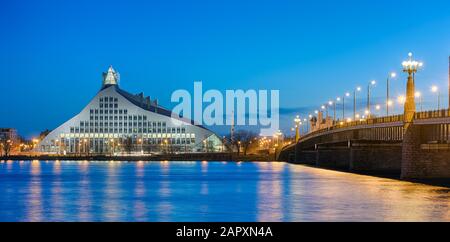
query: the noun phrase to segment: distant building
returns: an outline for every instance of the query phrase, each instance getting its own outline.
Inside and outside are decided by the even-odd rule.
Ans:
[[[176,152],[213,152],[222,151],[222,140],[208,129],[195,123],[191,120],[173,115],[171,111],[159,106],[157,100],[152,100],[141,93],[136,95],[131,94],[119,88],[119,76],[111,66],[108,71],[103,74],[103,82],[100,90],[84,109],[80,113],[49,133],[37,146],[39,151],[50,153],[88,153],[92,154],[143,153]]]
[[[11,140],[13,142],[18,142],[19,140],[19,138],[17,134],[17,130],[13,128],[0,128],[0,141],[4,141]]]

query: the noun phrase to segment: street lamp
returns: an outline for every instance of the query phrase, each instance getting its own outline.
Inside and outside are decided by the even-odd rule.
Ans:
[[[321,108],[323,110],[325,110],[326,114],[325,118],[327,118],[328,114],[328,110],[325,105],[322,105]]]
[[[84,139],[84,147],[83,145],[84,149],[84,154],[85,152],[88,156],[89,154],[89,149],[88,140],[86,139]]]
[[[275,147],[278,147],[280,142],[281,137],[282,139],[282,134],[281,130],[279,130],[274,134],[274,138],[276,138],[276,142]],[[275,152],[276,154],[276,151]]]
[[[396,73],[395,72],[391,72],[388,76],[387,81],[386,100],[386,115],[389,116],[389,110],[390,94],[389,92],[390,88],[390,81],[391,79],[396,77]]]
[[[139,137],[138,142],[140,145],[141,151],[140,151],[142,155],[143,153],[143,141],[141,137],[140,139]]]
[[[407,61],[403,61],[402,64],[403,68],[403,72],[407,73],[408,74],[407,85],[406,96],[404,108],[404,120],[406,123],[410,123],[413,121],[415,112],[416,111],[415,102],[415,74],[418,70],[419,68],[423,66],[423,63],[421,62],[416,61],[412,59],[412,53],[408,53],[409,58]]]
[[[419,99],[419,105],[421,113],[423,111],[422,102],[422,96],[420,91],[416,91],[418,92],[415,92],[415,97]]]
[[[361,87],[358,86],[354,91],[353,96],[353,114],[355,121],[356,119],[356,93],[361,91]]]
[[[301,121],[300,117],[301,116],[297,115],[294,120],[295,124],[296,124],[295,129],[295,140],[297,143],[300,137],[299,132],[299,125]]]
[[[437,93],[437,108],[438,106],[437,110],[440,110],[440,92],[438,86],[434,85],[431,88],[431,92],[436,93]]]
[[[342,120],[345,120],[345,98],[350,96],[350,93],[348,92],[346,92],[342,99]]]
[[[332,101],[329,101],[328,104],[331,108],[331,106],[335,107],[332,109],[334,110],[333,113],[333,125],[336,119],[336,103]]]
[[[336,107],[337,103],[344,99],[346,97],[340,98],[342,97],[337,97],[336,100],[335,105]]]
[[[371,112],[370,101],[371,90],[371,86],[373,86],[377,83],[375,82],[377,81],[373,80],[369,82],[367,92],[368,90],[367,95],[367,111],[368,111],[367,116],[368,120],[371,116]]]

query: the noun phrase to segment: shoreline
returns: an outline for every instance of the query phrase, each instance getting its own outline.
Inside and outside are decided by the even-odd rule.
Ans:
[[[50,161],[63,160],[72,160],[77,161],[82,160],[93,161],[91,160],[106,161],[231,161],[240,162],[244,161],[265,162],[281,162],[271,158],[271,156],[251,155],[239,155],[227,153],[196,153],[194,154],[176,154],[154,155],[131,156],[121,155],[116,156],[98,155],[59,155],[11,155],[6,157],[2,156],[0,159],[4,161],[9,160],[46,160]]]

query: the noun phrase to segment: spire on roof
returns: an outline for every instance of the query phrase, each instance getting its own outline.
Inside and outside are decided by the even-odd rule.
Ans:
[[[111,65],[106,73],[104,71],[103,76],[103,87],[107,85],[118,85],[119,79],[119,73],[115,71]]]

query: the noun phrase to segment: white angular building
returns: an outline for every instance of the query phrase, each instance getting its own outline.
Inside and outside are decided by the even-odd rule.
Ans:
[[[111,66],[107,73],[103,73],[103,80],[102,87],[96,95],[80,113],[52,131],[38,144],[38,151],[46,153],[73,154],[124,154],[133,153],[141,154],[173,152],[220,152],[223,148],[221,139],[212,132],[204,127],[196,124],[192,121],[172,114],[170,110],[165,109],[158,105],[157,100],[152,101],[149,97],[144,97],[143,93],[133,95],[119,88],[119,76]]]

